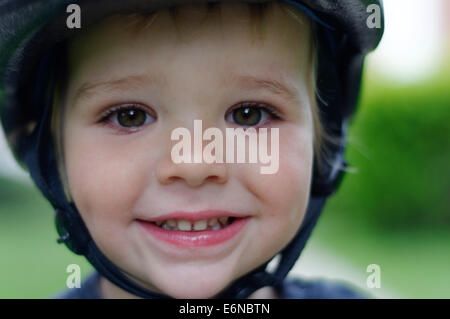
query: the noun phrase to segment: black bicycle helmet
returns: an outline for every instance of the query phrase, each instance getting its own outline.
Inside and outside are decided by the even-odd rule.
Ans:
[[[79,29],[69,29],[66,25],[66,9],[69,4],[78,4],[82,8],[84,28],[104,17],[117,13],[148,12],[186,3],[217,2],[221,0],[130,0],[126,1],[112,0],[0,0],[0,116],[7,140],[18,162],[27,170],[38,187],[56,210],[55,219],[60,242],[64,242],[73,252],[84,255],[101,274],[121,288],[137,296],[151,298],[165,298],[169,297],[149,291],[130,279],[100,251],[92,239],[74,204],[67,200],[58,171],[50,129],[52,94],[52,77],[51,66],[57,52],[51,48],[76,33]],[[347,123],[356,108],[364,59],[367,53],[375,48],[381,39],[384,28],[382,0],[345,0],[337,1],[315,0],[282,0],[302,10],[316,22],[316,35],[318,42],[318,60],[317,87],[322,97],[317,99],[322,122],[328,133],[336,137],[339,143],[326,143],[327,160],[322,163],[320,172],[315,162],[309,202],[306,215],[295,237],[280,253],[280,258],[275,270],[270,272],[266,270],[268,262],[238,279],[216,297],[245,298],[258,289],[268,285],[276,286],[280,284],[294,264],[304,247],[328,197],[336,190],[344,172],[345,163],[344,156]],[[369,5],[376,5],[380,14],[380,27],[371,28],[367,22],[373,12],[368,9]],[[241,0],[250,3],[268,2],[266,0]]]

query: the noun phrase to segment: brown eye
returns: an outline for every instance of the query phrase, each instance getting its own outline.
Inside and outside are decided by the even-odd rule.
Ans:
[[[225,116],[226,121],[239,125],[247,127],[257,126],[268,122],[272,120],[282,120],[277,111],[272,107],[268,105],[259,103],[251,102],[245,102],[240,104],[240,106],[234,109]]]
[[[117,117],[118,124],[124,127],[130,128],[131,127],[138,127],[143,125],[146,121],[147,114],[145,111],[138,109],[127,109],[119,111],[118,110]]]
[[[251,107],[240,107],[232,111],[233,120],[236,124],[246,126],[253,126],[259,124],[260,121],[262,117],[261,110],[253,106],[249,106]]]
[[[144,106],[137,104],[125,104],[121,105],[115,106],[105,112],[101,117],[100,122],[107,124],[113,127],[118,129],[122,128],[128,131],[134,131],[148,124],[156,121],[157,117],[155,112],[148,108]]]

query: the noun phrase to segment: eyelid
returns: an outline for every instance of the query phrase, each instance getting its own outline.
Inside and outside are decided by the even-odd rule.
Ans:
[[[106,109],[106,110],[101,113],[99,117],[101,121],[105,120],[113,114],[117,113],[118,111],[132,109],[138,109],[143,111],[147,113],[155,118],[157,118],[156,113],[148,107],[145,106],[139,103],[124,103],[126,104],[121,104],[115,105]]]
[[[262,108],[267,111],[274,117],[278,120],[282,120],[283,117],[282,116],[280,112],[275,108],[267,104],[263,104],[265,103],[261,104],[261,108]]]

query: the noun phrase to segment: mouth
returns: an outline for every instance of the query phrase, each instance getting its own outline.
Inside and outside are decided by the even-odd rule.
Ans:
[[[179,217],[169,216],[171,218],[146,221],[138,219],[139,224],[154,238],[178,247],[197,247],[217,245],[224,242],[229,241],[242,231],[250,218],[249,216],[218,216],[207,218],[202,218],[201,214],[189,215],[196,216],[194,220],[186,216]]]
[[[172,219],[162,220],[151,222],[156,226],[168,231],[181,231],[188,232],[211,231],[217,231],[227,227],[233,223],[237,219],[234,217],[230,217],[225,216],[217,218],[205,219],[196,221],[192,221],[180,219]]]

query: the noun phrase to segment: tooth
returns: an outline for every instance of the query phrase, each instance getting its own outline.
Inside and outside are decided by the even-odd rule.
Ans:
[[[177,225],[176,221],[174,219],[170,219],[166,221],[167,225],[171,227],[176,227]]]
[[[154,222],[156,223],[156,225],[160,226],[164,223],[163,222],[162,220]]]
[[[193,226],[193,229],[196,230],[205,230],[207,227],[207,221],[205,220],[201,220],[196,222],[195,222]]]
[[[209,220],[208,223],[209,226],[213,226],[217,224],[218,223],[218,219],[217,218],[213,218]]]
[[[222,227],[218,222],[216,225],[212,226],[212,228],[210,229],[214,230],[218,230],[222,228]]]
[[[162,228],[166,230],[171,230],[173,229],[166,224],[168,223],[164,223],[163,225],[162,223]]]
[[[182,231],[189,231],[191,230],[191,226],[192,226],[190,222],[185,220],[179,220],[178,223],[178,229]]]
[[[220,217],[219,220],[221,224],[226,225],[227,221],[228,221],[228,217],[224,216],[225,217]]]

